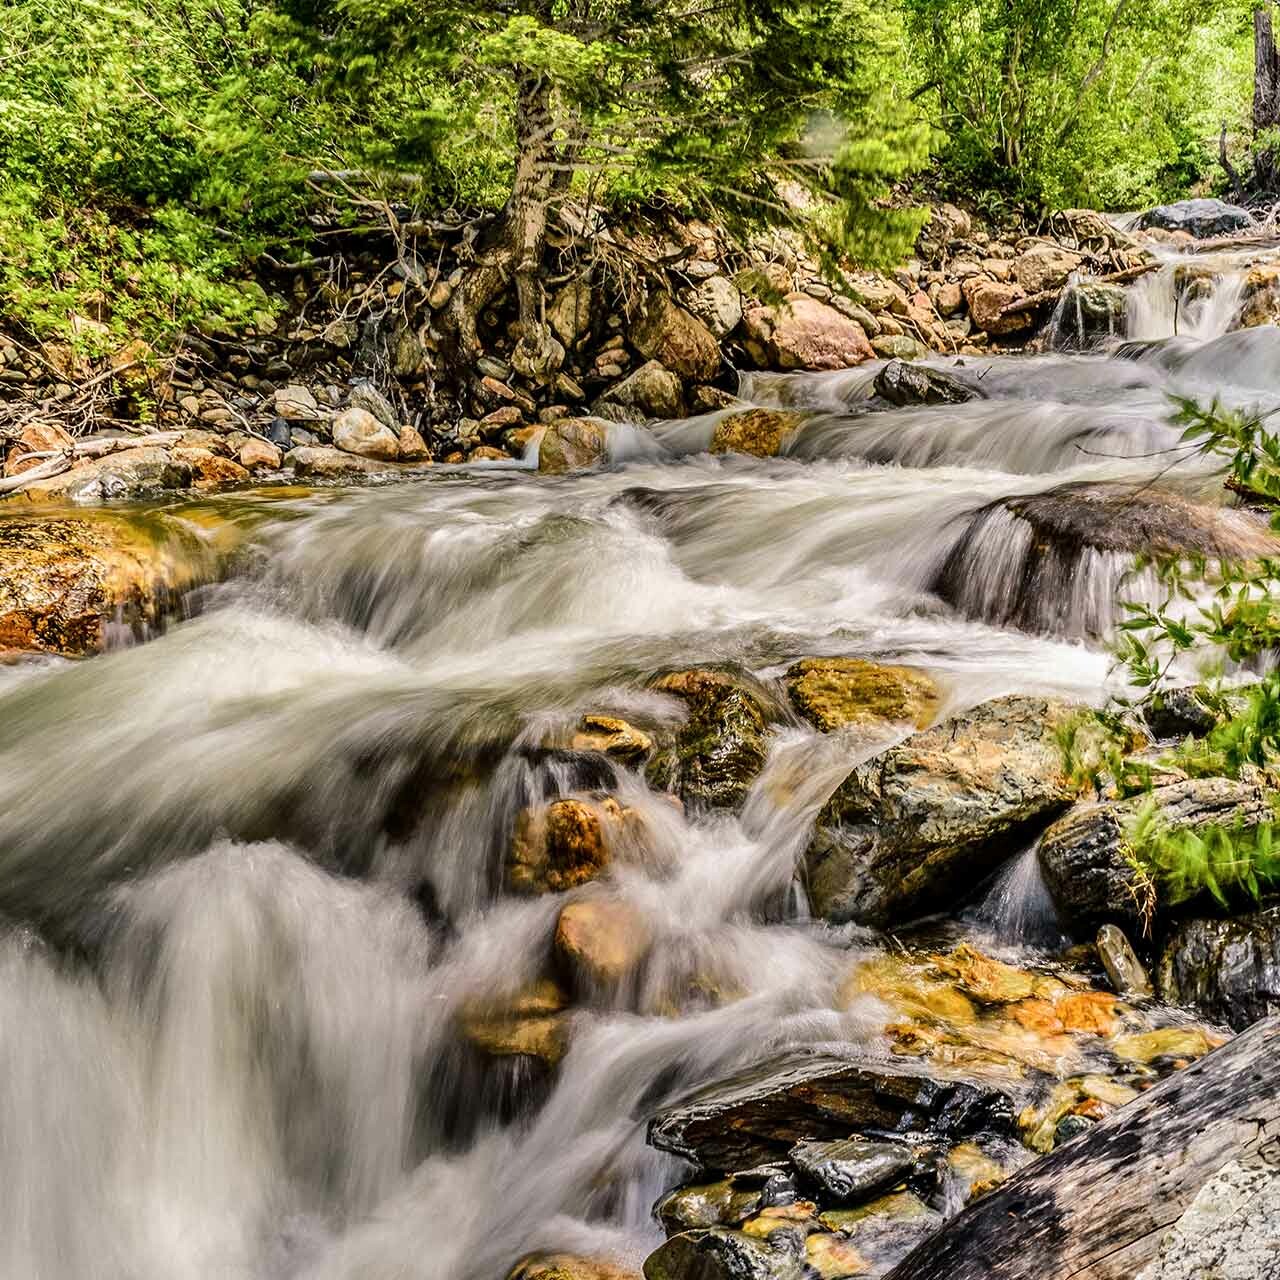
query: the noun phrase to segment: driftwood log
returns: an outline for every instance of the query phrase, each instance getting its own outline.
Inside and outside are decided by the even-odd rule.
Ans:
[[[39,464],[15,476],[0,479],[0,496],[15,493],[41,480],[58,475],[70,469],[78,460],[101,457],[135,448],[168,446],[178,442],[182,432],[155,432],[144,436],[81,441],[63,449],[35,452],[23,456],[32,459],[42,459]]]
[[[1280,1079],[1275,1068],[1280,1046],[1280,1016],[1260,1021],[1194,1065],[1170,1077],[1081,1136],[1039,1160],[969,1207],[900,1262],[885,1280],[1131,1280],[1156,1253],[1162,1233],[1180,1217],[1202,1185],[1230,1160],[1257,1154],[1280,1163]]]

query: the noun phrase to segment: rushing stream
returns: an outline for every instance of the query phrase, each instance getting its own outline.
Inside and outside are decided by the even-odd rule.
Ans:
[[[809,414],[782,459],[707,456],[715,416],[613,433],[614,468],[557,480],[502,467],[447,471],[403,487],[232,496],[209,505],[247,528],[254,554],[161,636],[87,661],[0,668],[0,1007],[0,1276],[31,1280],[500,1280],[516,1257],[539,1246],[609,1253],[635,1265],[662,1239],[649,1208],[682,1169],[644,1144],[644,1120],[665,1099],[780,1048],[811,1044],[881,1055],[885,1010],[871,997],[839,1009],[832,996],[853,952],[878,946],[871,933],[811,922],[794,873],[817,809],[854,762],[884,747],[887,737],[783,726],[740,816],[688,816],[624,768],[612,788],[646,832],[613,873],[613,890],[642,914],[657,943],[627,990],[577,1007],[570,1049],[549,1084],[518,1057],[487,1064],[458,1033],[467,1006],[517,992],[543,971],[559,900],[501,895],[501,861],[521,806],[584,786],[571,761],[540,744],[587,712],[670,720],[676,707],[642,686],[659,668],[733,660],[769,681],[800,655],[851,654],[927,668],[946,690],[946,715],[1006,692],[1047,692],[1098,702],[1112,677],[1102,642],[1128,557],[1090,552],[1024,630],[1001,624],[1026,529],[991,504],[1079,481],[1211,495],[1220,487],[1201,462],[1170,452],[1169,393],[1271,405],[1280,395],[1280,330],[1227,331],[1239,296],[1228,279],[1177,338],[1163,322],[1160,273],[1136,287],[1134,340],[1108,354],[967,359],[956,371],[987,396],[963,405],[864,411],[876,370],[745,378],[743,396]],[[1006,872],[973,928],[995,930],[993,945],[1031,945],[1054,933],[1027,860]],[[945,602],[936,583],[964,538],[962,580]],[[690,989],[734,992],[735,1000],[689,999]]]

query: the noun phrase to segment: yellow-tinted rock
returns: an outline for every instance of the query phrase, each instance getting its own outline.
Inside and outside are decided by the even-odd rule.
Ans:
[[[642,764],[652,752],[654,744],[649,736],[622,719],[600,715],[585,715],[571,741],[572,749],[597,751],[632,765]]]
[[[547,426],[540,442],[538,468],[543,474],[563,474],[595,465],[605,460],[607,453],[607,430],[603,423],[588,419],[563,419]]]
[[[558,1253],[533,1255],[518,1262],[508,1274],[507,1280],[641,1280],[636,1270],[626,1268],[606,1259]]]
[[[464,1006],[459,1021],[463,1035],[476,1047],[493,1057],[526,1056],[541,1060],[549,1066],[556,1065],[568,1049],[569,1017],[566,1011],[567,999],[563,991],[551,980],[542,980],[508,997],[490,1000],[471,1001]]]
[[[566,904],[560,913],[554,940],[555,953],[562,965],[583,985],[614,986],[628,977],[642,960],[652,941],[651,933],[643,917],[627,903],[614,899],[588,899]]]
[[[195,539],[168,521],[137,522],[116,513],[87,513],[73,518],[0,515],[0,649],[35,650],[67,655],[89,654],[102,644],[105,622],[120,614],[127,620],[154,620],[166,592],[187,587],[208,574],[212,566]]]
[[[934,956],[934,962],[943,974],[953,979],[957,987],[981,1003],[988,1004],[1011,1003],[1024,1000],[1032,995],[1035,981],[1034,975],[989,957],[964,943],[947,956]]]
[[[950,1151],[947,1157],[948,1165],[955,1175],[964,1181],[968,1189],[967,1198],[972,1199],[987,1193],[1008,1178],[1010,1172],[973,1142],[959,1144]]]
[[[1119,1058],[1146,1064],[1162,1057],[1198,1058],[1209,1052],[1222,1042],[1212,1038],[1202,1027],[1170,1027],[1121,1037],[1113,1042],[1112,1048]]]
[[[817,1207],[815,1203],[805,1200],[798,1200],[791,1204],[771,1206],[762,1210],[759,1214],[743,1223],[741,1229],[744,1234],[761,1239],[767,1239],[778,1230],[798,1224],[817,1227]]]
[[[1050,1002],[1032,997],[1010,1007],[1009,1012],[1013,1019],[1022,1027],[1028,1030],[1041,1033],[1054,1034],[1063,1031],[1063,1025]]]
[[[190,467],[195,486],[199,488],[223,488],[247,482],[249,478],[248,470],[236,462],[205,449],[175,447],[171,453],[174,463]]]
[[[939,1020],[959,1024],[973,1023],[977,1015],[975,1005],[952,985],[930,974],[928,967],[901,956],[887,954],[859,964],[840,985],[837,992],[837,1004],[846,1008],[860,995],[873,994],[905,1015],[927,1021]]]
[[[1055,1006],[1055,1011],[1066,1030],[1106,1036],[1114,1035],[1120,1024],[1116,1015],[1116,998],[1108,993],[1095,991],[1075,994],[1060,999]]]
[[[824,733],[846,725],[889,721],[915,724],[918,728],[926,728],[936,716],[941,700],[939,688],[928,674],[910,667],[883,665],[854,658],[805,658],[794,664],[785,675],[788,694],[797,711]]]
[[[710,448],[713,454],[737,453],[763,457],[776,457],[787,441],[803,423],[803,417],[797,413],[776,409],[754,408],[744,412],[732,414],[724,418],[716,425]]]
[[[842,1277],[863,1275],[871,1270],[871,1265],[848,1239],[836,1234],[821,1233],[809,1235],[805,1242],[806,1262],[824,1280],[838,1280]]]

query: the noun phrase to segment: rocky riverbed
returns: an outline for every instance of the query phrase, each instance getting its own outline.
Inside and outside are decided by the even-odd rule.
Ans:
[[[1266,556],[1275,544],[1264,517],[1234,503],[1205,459],[1168,468],[1170,393],[1248,404],[1275,392],[1280,328],[1240,322],[1260,290],[1266,250],[1176,258],[1117,290],[1133,328],[1156,328],[1168,294],[1198,331],[1121,335],[1088,351],[1003,351],[1034,324],[914,361],[890,325],[959,295],[970,326],[988,301],[1047,321],[1066,275],[1031,276],[1060,246],[985,241],[952,220],[880,308],[823,297],[797,257],[786,293],[717,335],[685,289],[738,280],[735,262],[697,236],[658,323],[601,309],[578,353],[584,400],[494,369],[515,412],[452,434],[408,414],[413,372],[391,398],[362,381],[235,383],[237,418],[162,421],[183,436],[151,446],[126,430],[11,442],[5,470],[75,462],[0,505],[0,1011],[29,1032],[0,1044],[0,1115],[14,1122],[0,1162],[17,1194],[0,1207],[0,1272],[44,1277],[425,1280],[748,1280],[885,1275],[964,1210],[1097,1132],[1280,1005],[1275,904],[1228,917],[1210,897],[1171,902],[1137,883],[1125,843],[1136,805],[1104,772],[1085,779],[1069,765],[1101,723],[1088,713],[1120,688],[1106,649],[1121,597],[1157,589],[1131,567],[1139,551]],[[1162,764],[1152,799],[1173,829],[1268,822],[1277,788],[1268,772],[1202,779]],[[1190,693],[1121,721],[1126,756],[1157,763],[1172,743],[1211,732],[1217,711]],[[1198,1257],[1214,1189],[1143,1262],[1155,1280]],[[1235,1205],[1266,1193],[1255,1160],[1223,1161],[1219,1187]],[[1170,252],[1160,235],[1133,250],[1113,227],[1089,250],[1079,218],[1071,271],[1091,254]],[[1042,337],[1068,347],[1087,337],[1064,306]],[[128,441],[95,457],[68,456],[85,439]],[[740,348],[751,367],[728,388],[724,356]],[[804,357],[785,354],[811,316]]]

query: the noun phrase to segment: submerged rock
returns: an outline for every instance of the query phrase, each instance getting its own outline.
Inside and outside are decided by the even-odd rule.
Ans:
[[[1254,220],[1246,209],[1212,198],[1196,198],[1159,206],[1142,214],[1138,222],[1140,229],[1155,228],[1165,230],[1186,232],[1197,239],[1225,235],[1251,227]]]
[[[562,909],[557,924],[553,946],[558,961],[579,989],[614,987],[630,976],[642,961],[652,942],[652,933],[647,923],[637,910],[622,900],[599,898],[571,902]]]
[[[34,650],[70,656],[93,652],[102,645],[107,624],[117,617],[126,622],[156,621],[172,593],[191,585],[210,569],[196,543],[173,527],[164,529],[105,514],[70,518],[0,516],[0,650]]]
[[[911,723],[923,729],[934,719],[941,700],[940,688],[928,674],[915,668],[878,664],[854,657],[802,658],[786,672],[785,685],[792,704],[803,717],[825,733],[847,725],[892,722]]]
[[[1154,800],[1163,822],[1170,832],[1212,824],[1255,826],[1274,816],[1266,794],[1259,787],[1221,777],[1180,781],[1131,798],[1080,805],[1050,827],[1040,841],[1038,856],[1045,882],[1064,924],[1081,929],[1110,921],[1140,923],[1145,910],[1160,906],[1126,848],[1127,835],[1143,806]]]
[[[1065,704],[1036,698],[1008,697],[985,703],[963,715],[916,734],[854,768],[822,809],[806,861],[809,893],[815,912],[831,920],[883,925],[897,924],[940,908],[957,906],[1034,826],[1068,805],[1074,793],[1065,775],[1055,732],[1072,714]]]
[[[767,758],[768,712],[763,698],[747,678],[728,671],[705,668],[694,668],[665,674],[650,681],[649,689],[677,698],[688,708],[687,716],[670,741],[652,758],[646,773],[651,786],[676,792],[686,803],[703,808],[735,808],[741,805]]]
[[[874,385],[875,392],[895,406],[957,404],[984,397],[983,393],[949,372],[929,366],[893,359],[877,375]]]
[[[1280,905],[1230,918],[1196,918],[1179,922],[1165,942],[1157,971],[1160,998],[1179,1005],[1195,1007],[1206,1016],[1240,1031],[1258,1019],[1280,1012]]]
[[[743,1075],[707,1087],[655,1116],[649,1124],[648,1142],[703,1168],[732,1171],[770,1162],[788,1153],[798,1140],[844,1140],[852,1134],[906,1132],[951,1137],[982,1131],[1010,1132],[1013,1123],[1010,1097],[990,1084],[910,1062],[874,1063],[819,1057],[794,1057],[764,1065]]]
[[[804,423],[804,417],[797,413],[781,409],[753,408],[745,411],[731,414],[723,418],[716,424],[709,451],[714,454],[738,453],[761,457],[775,457]]]

